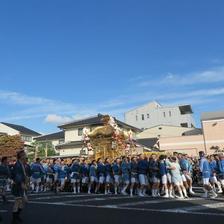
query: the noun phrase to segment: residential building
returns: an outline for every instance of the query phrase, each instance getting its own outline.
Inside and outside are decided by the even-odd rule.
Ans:
[[[205,151],[206,154],[212,154],[219,151],[224,151],[224,111],[220,111],[216,112],[206,112],[201,115],[202,130],[198,129],[187,132],[182,136],[170,137],[163,137],[159,139],[160,150],[163,150],[167,152],[177,152],[186,153],[194,156],[198,155],[198,151]]]
[[[0,124],[0,132],[1,134],[14,135],[20,135],[22,140],[23,140],[26,146],[31,146],[32,142],[33,142],[35,137],[40,136],[41,134],[35,131],[21,125],[14,124],[2,122]]]
[[[191,105],[166,106],[164,106],[155,101],[154,101],[147,104],[134,109],[129,111],[125,113],[125,122],[130,125],[143,129],[154,127],[160,125],[178,126],[183,127],[190,128],[195,127],[195,122],[193,116],[193,112],[191,106]]]
[[[65,142],[62,144],[57,145],[56,148],[59,152],[61,157],[62,156],[79,156],[81,151],[83,147],[83,138],[82,140],[83,132],[84,127],[90,131],[94,130],[94,128],[101,126],[103,126],[103,122],[102,119],[104,115],[100,114],[96,116],[90,117],[85,119],[77,120],[73,121],[75,122],[70,122],[66,124],[60,125],[59,128],[64,131]],[[127,131],[132,130],[134,134],[134,137],[138,132],[142,131],[137,128],[127,124],[123,122],[116,119],[115,120],[120,128]]]
[[[164,125],[159,125],[157,126],[145,129],[140,133],[137,136],[138,139],[147,138],[154,138],[169,137],[173,137],[187,135],[191,134],[192,132],[195,133],[202,133],[201,129],[193,128],[182,127],[178,126]]]
[[[53,144],[54,149],[55,149],[57,145],[63,144],[65,140],[65,135],[64,131],[60,131],[60,132],[53,133],[40,136],[36,138],[33,139],[38,142],[45,143],[51,142],[52,146]]]
[[[201,117],[201,121],[203,130],[203,134],[205,151],[209,153],[215,150],[223,150],[224,148],[224,111],[218,111],[216,112],[206,112],[202,113]]]

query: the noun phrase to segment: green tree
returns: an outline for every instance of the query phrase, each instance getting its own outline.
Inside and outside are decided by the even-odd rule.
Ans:
[[[37,142],[32,143],[32,149],[30,149],[28,154],[29,160],[32,160],[39,157],[40,158],[46,158],[46,156],[48,157],[50,156],[54,156],[58,154],[55,152],[54,147],[50,141],[44,142],[39,142],[35,141]]]

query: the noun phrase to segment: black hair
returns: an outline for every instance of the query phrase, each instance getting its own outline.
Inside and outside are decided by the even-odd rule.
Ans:
[[[5,157],[2,157],[1,161],[2,163],[6,161],[8,158],[4,156]]]
[[[24,152],[26,151],[22,150],[18,152],[17,153],[17,158],[18,160],[26,153]]]

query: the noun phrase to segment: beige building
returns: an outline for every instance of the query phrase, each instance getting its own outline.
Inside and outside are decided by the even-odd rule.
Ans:
[[[203,129],[203,134],[205,145],[205,151],[208,153],[214,152],[214,150],[223,150],[224,148],[224,111],[220,111],[218,112],[210,112],[202,113],[201,118],[202,125]]]
[[[198,155],[198,151],[204,151],[208,154],[213,154],[217,150],[224,150],[224,111],[222,112],[210,112],[202,113],[201,117],[202,129],[202,133],[195,131],[185,132],[184,136],[170,137],[163,137],[159,139],[160,150],[163,150],[169,152],[182,152],[194,156]]]

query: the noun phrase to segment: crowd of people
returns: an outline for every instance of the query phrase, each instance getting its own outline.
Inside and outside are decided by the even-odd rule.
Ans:
[[[152,154],[149,156],[141,155],[130,157],[125,156],[114,160],[107,158],[104,160],[100,158],[99,159],[90,161],[84,158],[74,158],[73,160],[53,159],[46,159],[42,160],[38,158],[33,162],[29,163],[26,156],[25,151],[20,151],[17,156],[17,162],[10,165],[6,156],[1,159],[0,172],[0,183],[1,195],[4,202],[8,201],[5,192],[10,190],[16,199],[13,211],[14,220],[20,219],[19,215],[23,207],[23,204],[29,192],[37,193],[41,191],[53,191],[56,193],[63,191],[71,191],[75,194],[85,193],[92,194],[118,194],[143,197],[150,194],[152,197],[177,198],[183,199],[195,195],[192,185],[202,183],[204,192],[203,197],[206,198],[210,197],[214,198],[223,193],[224,185],[224,155],[218,155],[206,156],[204,152],[200,152],[198,159],[192,158],[185,154],[175,153],[171,156]]]

